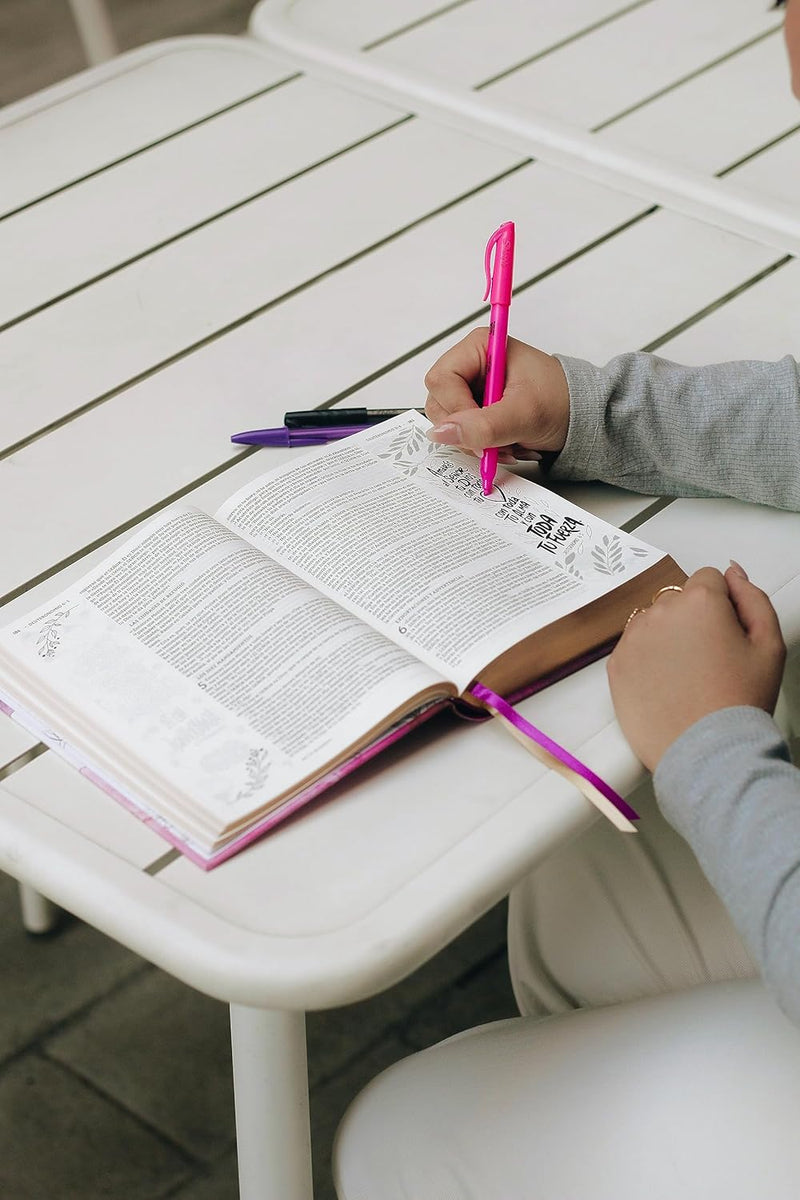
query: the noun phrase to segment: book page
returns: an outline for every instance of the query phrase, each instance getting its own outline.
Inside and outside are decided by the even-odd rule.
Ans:
[[[219,519],[453,681],[461,692],[488,662],[526,636],[630,579],[663,557],[663,553],[618,530],[539,485],[500,469],[492,495],[482,495],[478,459],[448,447],[437,447],[424,436],[429,423],[421,414],[410,412],[293,461],[242,489],[217,512]]]
[[[437,683],[434,672],[199,510],[178,509],[151,523],[78,584],[35,613],[0,632],[3,685],[15,699],[41,715],[42,701],[58,735],[100,749],[108,761],[133,768],[137,757],[157,799],[164,778],[194,800],[198,810],[230,822],[324,766],[418,692]]]

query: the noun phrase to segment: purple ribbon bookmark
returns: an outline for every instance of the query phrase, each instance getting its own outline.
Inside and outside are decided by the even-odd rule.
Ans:
[[[618,828],[626,832],[637,832],[632,822],[638,819],[638,814],[618,793],[588,767],[524,718],[504,699],[477,681],[471,685],[468,693],[500,718],[514,735],[539,759],[573,782],[587,799],[592,803]]]

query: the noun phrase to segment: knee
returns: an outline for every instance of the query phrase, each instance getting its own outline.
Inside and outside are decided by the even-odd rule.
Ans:
[[[517,1151],[527,1138],[530,1082],[536,1080],[536,1070],[520,1069],[520,1059],[526,1061],[538,1044],[533,1024],[514,1018],[464,1032],[397,1063],[368,1085],[350,1106],[339,1129],[334,1150],[334,1174],[339,1200],[470,1200],[475,1197],[523,1195],[518,1169],[526,1169],[526,1157]]]
[[[430,1087],[420,1088],[415,1067],[416,1056],[396,1064],[374,1080],[358,1095],[346,1112],[336,1136],[333,1159],[334,1179],[339,1200],[425,1200],[459,1194],[439,1183],[442,1170],[442,1131],[436,1128],[435,1096]]]

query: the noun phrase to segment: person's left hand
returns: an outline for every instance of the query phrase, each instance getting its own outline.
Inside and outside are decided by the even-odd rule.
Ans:
[[[695,722],[713,711],[732,706],[752,705],[773,713],[781,681],[786,651],[776,614],[767,595],[750,582],[744,570],[733,562],[724,575],[713,568],[702,568],[688,579],[682,592],[666,591],[631,619],[608,662],[608,676],[617,717],[629,743],[644,765],[652,772],[667,748]]]

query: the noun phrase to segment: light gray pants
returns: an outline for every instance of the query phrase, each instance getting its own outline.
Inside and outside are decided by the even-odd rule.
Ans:
[[[795,1200],[800,1191],[800,1036],[757,981],[738,981],[542,1020],[518,1018],[470,1030],[398,1063],[367,1086],[348,1111],[338,1133],[334,1172],[340,1200],[644,1200]]]
[[[584,834],[545,861],[513,889],[510,897],[508,931],[509,957],[514,993],[522,1014],[543,1015],[633,999],[703,983],[754,976],[756,968],[719,898],[706,880],[689,846],[660,815],[649,781],[630,799],[642,818],[637,835],[622,835],[606,821],[598,821]]]
[[[637,836],[623,836],[603,821],[543,864],[512,891],[509,917],[509,951],[515,995],[523,1014],[563,1013],[543,1019],[519,1018],[468,1031],[396,1064],[367,1087],[349,1109],[336,1140],[335,1171],[339,1200],[643,1200],[796,1200],[800,1188],[800,1032],[780,1012],[757,980],[751,958],[689,848],[660,815],[648,784],[632,800],[643,818]]]

